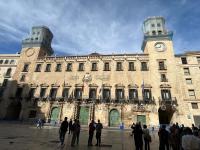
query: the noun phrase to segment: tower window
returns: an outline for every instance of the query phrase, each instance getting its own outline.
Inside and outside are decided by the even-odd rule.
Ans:
[[[190,75],[190,73],[189,68],[184,68],[184,75]]]
[[[105,62],[104,65],[104,71],[110,71],[109,62]]]
[[[157,23],[157,27],[161,27],[161,24],[159,23]]]
[[[141,62],[141,71],[148,71],[147,62]]]
[[[191,103],[192,109],[198,109],[198,103]]]
[[[195,95],[195,91],[193,90],[188,90],[189,96],[189,98],[194,99],[196,99]]]
[[[5,64],[8,64],[9,62],[9,60],[5,60]]]
[[[72,71],[72,63],[68,63],[67,66],[66,71]]]
[[[166,79],[166,74],[161,74],[161,82],[168,82],[167,77]]]
[[[84,71],[84,63],[79,63],[79,66],[78,71]]]
[[[119,71],[123,71],[122,66],[122,62],[117,62],[117,66],[116,70]]]
[[[92,63],[92,69],[90,70],[94,71],[97,71],[97,63]]]
[[[61,64],[57,64],[56,66],[56,70],[55,71],[57,72],[61,72]]]
[[[6,73],[7,78],[8,77],[12,75],[11,74],[12,69],[10,68],[9,67]]]
[[[24,82],[25,81],[25,77],[27,76],[23,75],[22,75],[20,79],[20,82]]]
[[[158,31],[158,34],[161,35],[162,33],[162,31]]]
[[[41,72],[41,64],[37,64],[36,67],[35,72]]]
[[[155,35],[156,35],[156,31],[152,31],[152,34]]]
[[[28,72],[29,66],[29,64],[24,64],[24,66],[22,72]]]
[[[3,64],[3,60],[0,60],[0,64]]]
[[[51,64],[47,64],[46,67],[45,72],[50,72],[51,70]]]
[[[151,27],[155,27],[155,24],[151,24]]]
[[[165,61],[159,61],[159,70],[166,70],[166,68],[164,62]]]
[[[187,64],[187,58],[185,57],[181,57],[182,64]]]
[[[135,71],[134,62],[129,62],[129,71]]]
[[[192,79],[190,78],[186,78],[186,83],[188,84],[192,84]]]

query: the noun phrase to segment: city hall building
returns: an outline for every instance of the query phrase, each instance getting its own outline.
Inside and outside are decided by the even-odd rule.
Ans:
[[[200,125],[200,51],[190,51],[178,55],[174,54],[173,43],[173,32],[167,30],[165,26],[165,19],[162,17],[150,17],[144,21],[143,26],[144,38],[142,44],[142,53],[118,54],[102,54],[96,53],[74,56],[53,56],[53,50],[51,46],[53,35],[47,27],[41,26],[32,28],[31,35],[22,41],[22,49],[20,54],[4,56],[0,55],[1,78],[0,107],[0,119],[18,119],[28,121],[41,118],[48,122],[58,122],[62,120],[66,117],[74,119],[78,118],[82,125],[87,125],[93,118],[96,122],[99,118],[104,126],[117,127],[122,123],[128,128],[133,122],[140,122],[144,124],[151,125],[167,124],[177,122],[190,126],[193,124]],[[5,64],[7,59],[10,63]],[[15,61],[11,63],[12,58]]]

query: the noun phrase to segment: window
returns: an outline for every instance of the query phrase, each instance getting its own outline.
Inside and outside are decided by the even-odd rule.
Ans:
[[[166,89],[165,89],[161,90],[162,101],[163,100],[171,100],[171,94],[170,90]]]
[[[195,95],[195,91],[193,90],[188,90],[189,94],[189,97],[192,99],[196,99]]]
[[[89,99],[96,99],[96,89],[92,88],[91,88],[89,92]]]
[[[15,96],[15,97],[19,97],[17,98],[22,97],[23,88],[21,87],[17,88],[17,90]]]
[[[155,35],[156,35],[156,31],[152,31],[152,34]]]
[[[24,66],[22,72],[28,72],[29,66],[29,64],[24,64]]]
[[[134,62],[129,62],[129,71],[135,71],[134,64]]]
[[[5,60],[5,62],[3,63],[8,64],[9,62],[9,60]]]
[[[84,71],[84,63],[79,63],[79,66],[78,71]]]
[[[147,62],[141,62],[141,70],[144,71],[148,71],[147,64]]]
[[[168,82],[167,77],[166,79],[166,74],[161,74],[161,82]]]
[[[31,88],[28,95],[29,98],[33,98],[35,94],[35,90],[37,90],[35,88]]]
[[[37,64],[36,67],[35,72],[41,72],[41,64]]]
[[[104,71],[110,71],[109,62],[105,62],[104,65]]]
[[[50,72],[51,70],[51,64],[47,64],[46,67],[45,72]]]
[[[151,24],[151,27],[155,27],[155,24]]]
[[[161,35],[162,33],[162,31],[158,31],[158,34]]]
[[[0,64],[3,64],[3,60],[0,60]]]
[[[50,97],[52,98],[56,98],[57,92],[57,88],[52,88],[50,91]]]
[[[10,64],[14,64],[15,62],[15,60],[11,60],[10,63]]]
[[[6,73],[7,78],[9,76],[11,76],[11,73],[12,69],[10,68],[9,67]]]
[[[97,71],[97,63],[92,63],[92,67],[91,71]]]
[[[198,109],[198,103],[191,103],[192,109]]]
[[[116,70],[119,71],[123,71],[122,66],[122,62],[117,62],[117,65]]]
[[[138,98],[138,93],[137,89],[129,89],[129,99],[132,100],[137,100]]]
[[[165,61],[159,61],[159,70],[166,70],[166,68],[164,62]]]
[[[190,75],[190,73],[189,68],[184,68],[184,75]]]
[[[62,97],[67,98],[69,97],[69,88],[64,88],[62,93]]]
[[[157,27],[160,27],[162,25],[159,23],[157,23]]]
[[[190,78],[186,78],[186,83],[188,84],[192,84],[192,79]]]
[[[72,63],[68,63],[67,66],[66,71],[72,71]]]
[[[74,97],[75,95],[75,99],[82,99],[82,89],[80,88],[76,88],[75,90]]]
[[[27,76],[23,75],[22,75],[20,79],[20,82],[24,82],[25,81],[25,77]]]
[[[199,65],[200,63],[200,57],[197,57],[197,61]]]
[[[40,92],[40,96],[41,98],[45,97],[46,93],[46,88],[41,88]]]
[[[4,87],[6,87],[8,83],[8,79],[4,79],[2,85]]]
[[[56,70],[55,71],[57,72],[61,72],[61,64],[57,64],[56,66]]]
[[[143,97],[145,101],[147,101],[151,99],[151,90],[149,89],[144,89],[143,92]]]
[[[187,58],[185,57],[181,57],[182,64],[187,64]]]
[[[118,101],[124,99],[124,90],[122,89],[116,89],[116,100]]]
[[[103,101],[108,102],[109,102],[111,97],[110,96],[110,89],[103,89]]]

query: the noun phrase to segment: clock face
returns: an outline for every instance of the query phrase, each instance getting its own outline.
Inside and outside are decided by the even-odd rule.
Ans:
[[[27,52],[25,52],[27,57],[28,57],[32,56],[35,52],[33,48],[30,48],[25,51]]]
[[[157,44],[156,42],[154,46],[157,51],[161,52],[166,50],[166,48],[165,44],[161,42],[157,42]]]

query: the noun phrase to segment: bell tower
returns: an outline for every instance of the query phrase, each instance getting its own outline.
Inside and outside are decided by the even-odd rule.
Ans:
[[[21,57],[22,59],[26,59],[27,58],[33,60],[37,59],[39,56],[40,58],[43,57],[48,56],[53,54],[53,51],[51,47],[51,43],[53,36],[52,32],[47,27],[43,26],[35,26],[31,28],[33,29],[32,30],[30,34],[26,39],[22,40],[22,44]]]

